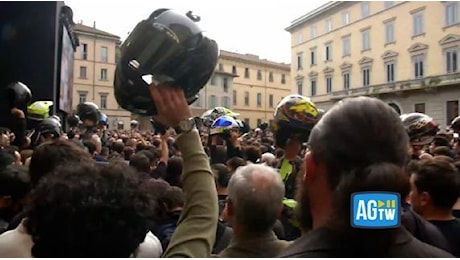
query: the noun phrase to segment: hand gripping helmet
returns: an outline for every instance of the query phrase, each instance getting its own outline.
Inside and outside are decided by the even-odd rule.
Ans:
[[[37,121],[41,121],[48,118],[49,116],[50,107],[54,105],[52,101],[37,101],[28,106],[27,111],[27,117],[32,120]]]
[[[274,118],[271,128],[275,138],[276,144],[279,147],[284,148],[288,140],[293,137],[297,138],[301,142],[307,142],[311,131],[321,117],[321,114],[314,103],[307,97],[296,94],[290,95],[282,99],[275,109]]]
[[[408,114],[404,114],[400,116],[407,133],[408,133],[410,140],[411,145],[425,145],[431,143],[436,135],[439,129],[437,124],[432,118],[425,114],[421,113],[412,113]]]
[[[189,104],[194,102],[199,91],[207,83],[215,68],[218,57],[218,47],[216,42],[204,36],[201,29],[196,24],[200,17],[193,16],[190,12],[185,16],[168,9],[158,9],[151,14],[149,18],[140,22],[131,33],[121,46],[121,58],[116,67],[114,83],[115,97],[119,105],[125,109],[137,114],[148,116],[156,115],[157,111],[149,90],[149,84],[142,77],[148,75],[152,75],[152,82],[158,85],[165,84],[182,88]]]
[[[20,82],[12,82],[6,87],[5,91],[6,97],[9,103],[9,107],[12,108],[16,107],[22,110],[25,110],[27,106],[30,102],[32,98],[32,94],[29,88],[24,84]]]
[[[455,118],[454,118],[451,123],[450,128],[456,133],[460,133],[460,116],[459,116]]]
[[[211,128],[210,135],[221,134],[227,134],[229,130],[235,129],[239,130],[241,126],[233,117],[227,116],[221,116],[215,120],[211,126]]]
[[[92,122],[96,125],[98,123],[100,116],[99,107],[95,104],[91,102],[84,102],[86,103],[79,104],[77,107],[77,114],[79,118],[83,121],[88,120]]]

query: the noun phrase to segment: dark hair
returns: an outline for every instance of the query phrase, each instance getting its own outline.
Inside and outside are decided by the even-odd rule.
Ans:
[[[228,185],[229,180],[230,178],[230,174],[229,170],[225,164],[224,164],[218,163],[220,164],[215,164],[211,165],[211,168],[214,172],[215,176],[215,180],[218,186],[226,188]]]
[[[232,157],[227,161],[227,165],[230,169],[230,171],[234,171],[239,167],[247,165],[247,163],[243,158],[239,157]]]
[[[89,153],[82,149],[72,142],[58,139],[51,142],[43,143],[36,148],[31,159],[29,170],[32,186],[36,186],[40,179],[47,174],[55,170],[55,168],[62,165],[66,165],[70,163],[90,163],[95,162]]]
[[[0,170],[4,169],[5,168],[15,162],[15,156],[10,153],[6,151],[2,150],[0,150]]]
[[[425,192],[429,193],[434,206],[443,209],[451,209],[456,202],[459,196],[460,178],[457,169],[453,164],[441,159],[436,158],[434,159],[419,161],[419,167],[417,171],[413,173],[415,177],[414,183],[419,193]]]
[[[124,147],[123,151],[124,159],[129,161],[131,157],[134,153],[135,152],[133,148],[129,146],[125,146],[127,147]]]
[[[244,150],[245,158],[249,161],[253,163],[257,163],[261,156],[261,152],[260,148],[257,147],[253,145],[249,146],[247,146]]]
[[[129,165],[135,169],[139,172],[146,173],[150,173],[150,162],[149,158],[142,154],[138,154],[138,153],[131,156]]]
[[[346,235],[353,245],[365,249],[359,252],[360,257],[386,256],[390,245],[394,240],[394,229],[380,230],[352,229],[350,225],[350,197],[353,192],[366,191],[389,191],[407,194],[410,188],[407,175],[403,171],[407,158],[407,151],[409,139],[398,114],[387,104],[375,98],[363,97],[342,100],[327,112],[312,130],[309,141],[314,161],[323,163],[326,167],[328,184],[333,193],[333,206],[335,214],[343,217],[331,219],[329,224],[331,228]]]
[[[160,199],[161,202],[166,204],[166,206],[170,209],[177,207],[183,207],[185,203],[185,195],[182,189],[176,186],[171,186],[166,189],[166,190],[162,195]]]
[[[136,173],[123,163],[116,163],[107,165],[97,166],[93,164],[83,164],[67,165],[57,168],[54,173],[44,177],[32,194],[30,207],[25,225],[34,243],[32,250],[33,257],[110,257],[125,258],[130,256],[144,240],[148,230],[148,221],[153,215],[154,206],[144,182],[139,179]]]
[[[23,198],[27,195],[31,188],[30,183],[30,177],[25,168],[19,167],[15,165],[10,165],[0,171],[0,197],[5,196],[11,196],[12,200],[15,201],[19,200]]]
[[[449,147],[445,146],[440,146],[436,147],[433,151],[433,156],[440,155],[449,156],[450,158],[451,154],[451,151]]]
[[[165,181],[166,181],[172,186],[182,187],[181,184],[181,176],[183,168],[183,159],[180,157],[170,157],[168,161],[166,171]]]
[[[450,147],[450,143],[448,139],[446,137],[437,135],[433,140],[433,144],[436,146],[445,146]]]
[[[83,143],[83,144],[88,150],[89,154],[93,155],[96,151],[97,147],[96,142],[94,140],[90,139],[91,140],[85,140]]]
[[[124,150],[125,145],[124,144],[123,142],[119,142],[117,141],[112,143],[111,150],[112,150],[120,154],[122,154]]]

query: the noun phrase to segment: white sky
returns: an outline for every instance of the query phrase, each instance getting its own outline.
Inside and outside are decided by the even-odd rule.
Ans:
[[[83,24],[91,27],[96,20],[96,28],[118,35],[123,41],[137,23],[146,18],[155,10],[161,8],[170,8],[185,13],[190,10],[195,14],[201,16],[200,27],[204,29],[210,37],[217,41],[220,49],[242,53],[250,53],[273,61],[291,63],[290,34],[284,30],[295,19],[329,1],[323,0],[231,0],[226,1],[208,0],[157,0],[143,1],[139,0],[109,1],[105,0],[93,1],[71,0],[64,3],[73,9],[75,23],[83,19]]]

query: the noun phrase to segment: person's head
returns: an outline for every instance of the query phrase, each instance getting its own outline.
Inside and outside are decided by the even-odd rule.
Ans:
[[[299,210],[302,228],[328,226],[339,232],[351,233],[360,231],[350,228],[350,198],[352,193],[360,191],[380,191],[399,192],[403,199],[409,190],[408,176],[402,172],[407,160],[408,136],[400,119],[395,110],[383,102],[375,98],[362,97],[344,99],[339,102],[328,111],[312,130],[309,140],[309,150],[305,157],[305,172],[299,176],[300,185],[298,191]],[[380,243],[376,242],[371,248],[379,247]],[[370,234],[375,234],[373,229]]]
[[[141,173],[150,173],[151,166],[150,165],[150,161],[148,157],[142,154],[139,154],[137,153],[131,156],[129,165],[135,169],[137,171]]]
[[[261,159],[261,163],[264,163],[269,166],[272,166],[276,158],[272,153],[267,152],[263,154],[262,153]]]
[[[284,185],[278,173],[272,168],[267,166],[255,164],[252,164],[238,168],[231,178],[228,185],[228,195],[226,207],[226,211],[228,216],[228,221],[232,226],[235,233],[258,234],[262,234],[270,231],[281,213],[283,204],[282,203],[285,191]]]
[[[102,166],[91,163],[75,164],[63,165],[50,174],[44,177],[32,194],[31,198],[30,209],[27,214],[25,225],[33,241],[31,252],[33,257],[60,257],[64,258],[91,257],[113,257],[128,258],[144,240],[149,228],[149,219],[153,217],[154,205],[146,185],[130,167],[124,163],[116,163]]]
[[[161,202],[162,206],[166,212],[180,211],[184,207],[185,201],[185,195],[181,188],[175,186],[171,186],[166,189],[166,190],[162,195],[159,201]]]
[[[117,141],[112,144],[111,149],[115,152],[119,154],[123,154],[123,153],[125,147],[124,143],[120,141]]]
[[[452,207],[456,202],[459,196],[459,187],[460,181],[459,174],[455,166],[446,160],[437,158],[430,160],[420,161],[416,170],[412,173],[410,178],[411,188],[410,197],[412,208],[418,213],[427,218],[430,218],[432,213],[438,213],[451,214]]]
[[[124,159],[128,161],[129,161],[131,157],[135,152],[135,151],[132,147],[128,146],[125,146],[123,151]]]
[[[430,148],[430,153],[433,154],[434,154],[436,148],[441,147],[446,147],[450,149],[450,142],[446,137],[437,135],[433,140],[429,148]]]
[[[229,170],[225,164],[217,163],[219,164],[215,164],[211,165],[211,168],[213,172],[215,179],[217,189],[223,189],[227,188],[230,177],[230,173]]]
[[[242,166],[244,166],[248,163],[243,158],[239,157],[233,157],[229,159],[226,164],[227,165],[231,175],[232,174],[236,171],[236,169]]]
[[[259,159],[260,161],[261,153],[260,148],[257,147],[253,145],[249,146],[247,146],[244,150],[245,155],[246,159],[252,163],[257,163]]]
[[[25,202],[23,200],[29,192],[31,188],[30,183],[30,177],[26,170],[19,166],[14,165],[10,165],[5,168],[0,170],[0,211],[4,212],[7,211],[11,214],[9,217],[12,217],[20,211],[22,206]],[[7,217],[4,214],[3,217]]]
[[[30,162],[29,171],[31,178],[32,186],[36,186],[42,177],[55,170],[55,168],[62,165],[66,165],[70,163],[92,163],[93,159],[90,154],[73,143],[69,141],[59,140],[55,140],[55,141],[44,143],[38,146],[35,150]]]
[[[109,148],[104,146],[105,147],[102,147],[100,154],[102,156],[106,159],[108,159],[109,153]]]
[[[170,185],[175,186],[181,187],[181,178],[183,167],[183,159],[180,157],[172,157],[168,159],[168,160],[165,179]]]
[[[449,147],[445,146],[436,146],[432,151],[432,155],[435,156],[443,155],[444,156],[448,156],[450,157],[452,155],[451,150]]]

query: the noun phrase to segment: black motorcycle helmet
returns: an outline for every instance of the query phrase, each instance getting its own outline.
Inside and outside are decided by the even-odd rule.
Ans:
[[[69,127],[78,127],[81,122],[79,116],[74,114],[72,114],[67,117],[67,121],[69,125]]]
[[[9,103],[9,108],[13,108],[15,107],[25,111],[27,110],[25,110],[27,106],[30,102],[32,98],[32,94],[29,88],[24,84],[20,82],[12,82],[7,86],[5,90],[6,94],[6,97]]]
[[[77,114],[81,121],[89,120],[89,121],[93,122],[93,125],[95,125],[99,122],[100,116],[100,114],[99,109],[97,105],[91,102],[84,102],[86,103],[79,104],[77,107]]]
[[[204,36],[201,30],[196,23],[200,19],[189,12],[185,16],[168,9],[158,9],[151,14],[149,18],[140,22],[130,34],[121,47],[121,57],[116,68],[114,82],[115,97],[119,105],[123,108],[134,113],[145,116],[155,115],[157,111],[149,90],[149,84],[141,78],[146,75],[152,75],[152,81],[158,84],[165,84],[183,88],[186,97],[189,104],[194,102],[199,91],[207,82],[215,69],[218,57],[218,47],[216,42]]]
[[[46,136],[52,134],[54,138],[56,138],[60,137],[61,133],[61,123],[55,118],[50,117],[50,118],[43,120],[39,125],[38,130],[42,136]]]

